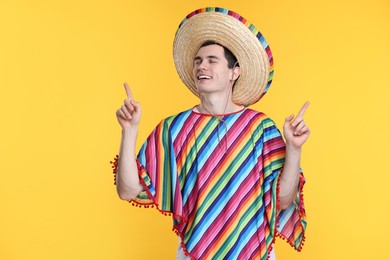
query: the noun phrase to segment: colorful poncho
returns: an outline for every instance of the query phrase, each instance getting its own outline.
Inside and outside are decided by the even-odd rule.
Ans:
[[[191,109],[165,119],[155,128],[141,148],[138,157],[139,174],[144,190],[133,202],[146,206],[155,205],[160,211],[173,217],[173,230],[180,236],[184,253],[194,259],[267,259],[276,235],[285,239],[299,252],[303,244],[306,222],[302,191],[304,180],[302,173],[300,179],[300,191],[294,203],[284,210],[279,210],[278,193],[278,186],[285,155],[285,144],[279,131],[272,120],[262,113],[245,108],[238,112],[226,115],[222,119],[212,116],[198,113]]]

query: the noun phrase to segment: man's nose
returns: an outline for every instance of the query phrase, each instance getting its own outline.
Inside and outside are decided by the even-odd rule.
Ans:
[[[207,61],[203,60],[203,62],[202,60],[198,66],[198,70],[200,71],[203,71],[207,69]]]

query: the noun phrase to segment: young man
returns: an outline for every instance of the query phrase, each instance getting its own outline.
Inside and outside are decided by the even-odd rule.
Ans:
[[[284,238],[298,250],[302,248],[306,223],[302,192],[304,181],[300,168],[301,150],[310,133],[302,118],[308,104],[304,105],[295,118],[292,114],[286,120],[283,127],[285,142],[272,120],[264,114],[248,108],[265,94],[272,80],[273,72],[273,59],[267,43],[257,29],[236,13],[220,8],[208,8],[198,10],[188,15],[179,26],[174,43],[174,58],[178,73],[186,86],[200,99],[200,103],[192,108],[162,120],[149,136],[135,160],[135,145],[142,108],[135,100],[127,84],[125,84],[127,99],[116,113],[118,121],[122,128],[120,155],[114,163],[117,189],[120,198],[142,205],[155,205],[160,211],[173,217],[173,228],[182,241],[178,251],[178,259],[275,259],[272,247],[276,235]]]

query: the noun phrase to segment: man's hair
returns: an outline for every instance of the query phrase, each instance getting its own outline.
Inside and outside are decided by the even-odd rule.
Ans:
[[[238,63],[237,59],[229,49],[222,45],[216,42],[212,41],[207,41],[203,43],[200,48],[211,45],[217,45],[221,46],[224,50],[224,54],[226,59],[227,59],[228,63],[228,67],[229,69],[233,69],[235,67],[239,67],[239,63]]]

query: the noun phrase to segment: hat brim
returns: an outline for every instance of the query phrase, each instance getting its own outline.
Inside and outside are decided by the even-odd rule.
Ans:
[[[213,41],[222,45],[229,49],[236,57],[240,65],[240,76],[236,82],[232,96],[233,103],[248,106],[255,103],[264,95],[272,81],[273,71],[273,60],[271,52],[267,43],[259,31],[251,24],[237,14],[228,10],[219,8],[207,8],[195,11],[189,15],[183,20],[176,33],[173,48],[173,53],[175,65],[179,76],[192,93],[198,96],[198,92],[193,77],[193,67],[194,59],[199,49],[204,42],[209,41]]]

